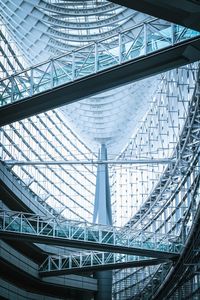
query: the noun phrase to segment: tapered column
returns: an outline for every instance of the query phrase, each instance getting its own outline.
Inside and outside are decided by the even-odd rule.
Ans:
[[[112,225],[111,199],[110,192],[108,166],[107,164],[99,164],[97,168],[96,186],[95,199],[93,222],[99,224],[108,225]],[[102,272],[97,272],[93,275],[98,279],[98,292],[94,300],[112,300],[112,271],[100,271]],[[99,160],[103,161],[107,160],[107,150],[105,144],[102,144],[99,153]]]
[[[108,176],[108,165],[106,164],[99,164],[97,168],[96,186],[95,199],[93,222],[96,223],[106,225],[112,225],[111,200],[110,197],[109,174]],[[107,160],[107,150],[105,144],[102,144],[100,149],[99,152],[99,160],[103,161]]]

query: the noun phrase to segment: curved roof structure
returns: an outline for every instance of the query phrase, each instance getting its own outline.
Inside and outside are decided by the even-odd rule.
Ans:
[[[9,300],[18,294],[24,299],[46,295],[44,299],[59,297],[63,299],[79,299],[84,295],[85,299],[109,299],[111,287],[113,299],[162,299],[186,299],[192,294],[199,267],[189,268],[198,260],[200,241],[197,235],[199,220],[199,173],[200,107],[198,62],[184,65],[186,61],[197,61],[199,57],[199,48],[189,40],[180,57],[182,67],[171,69],[174,64],[164,65],[165,72],[140,80],[109,89],[79,101],[0,127],[0,184],[1,188],[0,233],[4,239],[1,244],[3,250],[2,267],[4,278],[2,282],[2,298],[10,290]],[[132,41],[133,32],[125,30],[142,23],[144,32],[147,23],[151,26],[151,48],[160,49],[159,42],[166,50],[176,34],[182,46],[187,33],[192,42],[195,38],[192,30],[176,25],[176,29],[157,20],[157,27],[152,25],[153,17],[105,0],[72,1],[60,0],[2,0],[0,7],[0,79],[10,76],[12,81],[0,80],[0,84],[10,94],[34,88],[39,90],[39,86],[30,83],[33,66],[69,52],[73,55],[80,47],[83,59],[90,60],[90,44],[104,40],[102,54],[105,65],[109,48],[109,57],[115,57],[116,41],[112,36],[119,35],[119,50],[130,53],[134,43],[139,45],[137,50],[143,55],[142,43],[147,35],[142,31],[137,32],[137,40]],[[39,67],[35,75],[39,82],[47,77]],[[11,274],[13,269],[23,277],[28,287],[26,292],[18,275]],[[122,33],[126,32],[126,44],[121,43]],[[18,81],[18,86],[14,84],[15,76],[20,70]],[[18,254],[21,262],[18,266],[14,258]],[[108,288],[102,289],[106,275]],[[65,73],[65,60],[59,69]],[[150,59],[157,60],[154,51]],[[93,278],[92,273],[97,271],[97,279]],[[192,288],[188,292],[186,282]],[[9,263],[9,252],[13,258]],[[157,36],[162,36],[158,43]],[[2,94],[1,102],[5,101]],[[110,274],[109,269],[115,270]],[[172,277],[176,278],[172,284]]]
[[[76,2],[72,1],[62,2],[53,1],[50,3],[43,1],[33,2],[35,1],[9,1],[10,2],[2,6],[2,14],[7,26],[18,46],[21,50],[27,63],[39,63],[49,58],[53,55],[57,55],[77,48],[86,45],[92,41],[102,39],[124,30],[144,20],[150,19],[148,17],[126,8],[104,1],[95,2],[95,1]],[[96,152],[101,143],[105,143],[109,146],[109,154],[113,154],[117,155],[128,142],[128,137],[132,135],[135,124],[132,120],[136,122],[144,112],[147,100],[146,98],[153,94],[157,86],[157,78],[151,78],[144,83],[134,84],[112,91],[84,100],[79,103],[68,106],[61,109],[65,114],[67,119],[77,132],[84,136],[85,140],[91,142]],[[148,88],[148,94],[144,91]]]

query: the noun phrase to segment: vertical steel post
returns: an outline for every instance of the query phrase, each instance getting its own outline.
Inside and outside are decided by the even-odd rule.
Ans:
[[[143,26],[144,26],[144,55],[147,55],[147,41],[148,43],[147,34],[147,25],[145,22]]]
[[[15,76],[11,75],[11,103],[15,102],[14,101],[14,77]]]
[[[175,30],[174,24],[171,24],[171,45],[173,46],[175,42],[175,41],[174,28]]]
[[[119,50],[119,54],[118,52],[119,58],[119,64],[123,63],[122,62],[122,37],[120,32],[118,36],[119,40],[119,46],[118,44]]]
[[[34,91],[33,88],[34,90],[33,83],[33,68],[31,68],[30,71],[30,96],[33,96]]]
[[[72,51],[72,81],[75,80],[75,53],[76,52]]]
[[[50,84],[51,90],[54,86],[53,71],[54,67],[53,63],[53,59],[51,59],[50,64]]]
[[[94,51],[95,53],[94,52],[95,56],[95,70],[94,70],[96,74],[98,71],[98,45],[96,41],[94,45],[95,45]]]
[[[97,170],[96,185],[95,200],[94,209],[93,222],[99,224],[108,225],[112,225],[111,201],[110,196],[109,178],[108,169],[108,165],[102,163],[98,165]],[[96,271],[95,276],[98,280],[98,292],[96,296],[95,295],[95,300],[112,300],[112,271],[102,271],[97,273]],[[107,152],[106,145],[102,143],[99,153],[99,160],[103,161],[107,160]],[[102,231],[102,235],[104,234]]]

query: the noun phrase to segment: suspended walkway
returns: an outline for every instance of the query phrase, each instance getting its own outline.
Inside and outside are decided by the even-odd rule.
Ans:
[[[64,256],[54,255],[49,255],[46,259],[41,265],[39,269],[39,273],[41,277],[63,275],[70,274],[74,274],[82,272],[90,272],[114,269],[121,269],[128,268],[149,266],[172,262],[167,259],[151,259],[142,257],[120,254],[115,253],[95,252],[90,252],[88,253],[77,253]]]
[[[52,59],[40,64],[12,75],[0,81],[0,126],[64,105],[77,101],[84,98],[131,82],[140,79],[186,64],[196,61],[200,59],[200,33],[196,31],[158,19],[154,19],[147,22],[143,23],[118,34],[90,44],[74,51]]]
[[[130,230],[125,230],[116,227],[103,225],[97,225],[89,223],[49,217],[26,213],[1,210],[0,213],[0,237],[14,240],[19,239],[23,241],[48,244],[60,246],[99,251],[119,253],[156,258],[169,259],[173,259],[180,255],[182,248],[182,243],[174,243],[170,241],[170,237],[158,235],[152,232],[138,232]]]

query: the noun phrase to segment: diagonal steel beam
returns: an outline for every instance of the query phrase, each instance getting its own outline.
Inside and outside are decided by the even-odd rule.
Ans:
[[[199,21],[200,17],[200,4],[198,1],[186,0],[173,0],[175,1],[157,0],[158,1],[152,0],[111,0],[109,1],[144,13],[150,15],[184,26],[191,28],[195,30],[200,30],[200,25]]]

